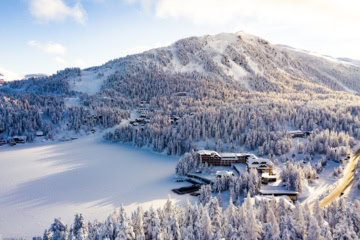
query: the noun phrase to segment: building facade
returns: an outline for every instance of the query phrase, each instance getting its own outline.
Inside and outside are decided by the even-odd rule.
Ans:
[[[206,163],[212,166],[231,166],[234,164],[240,163],[247,164],[247,168],[256,168],[261,172],[265,172],[272,173],[272,164],[270,160],[262,158],[257,158],[254,154],[248,153],[219,153],[215,151],[205,150],[201,150],[197,152],[200,158],[200,162],[204,164]]]

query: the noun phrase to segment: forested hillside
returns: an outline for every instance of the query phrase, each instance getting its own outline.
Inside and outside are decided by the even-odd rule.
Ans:
[[[71,226],[67,226],[59,219],[55,219],[54,223],[45,231],[43,236],[35,239],[128,239],[212,239],[216,240],[225,239],[242,239],[251,240],[262,239],[266,240],[281,239],[307,239],[311,240],[326,239],[358,239],[360,235],[358,224],[360,220],[359,210],[360,204],[358,200],[353,203],[348,203],[343,199],[339,201],[334,201],[327,209],[319,208],[319,202],[316,202],[312,212],[309,206],[299,204],[289,205],[283,198],[253,202],[249,196],[241,206],[234,206],[231,200],[227,209],[222,209],[217,198],[212,198],[207,205],[193,205],[189,203],[183,208],[177,207],[169,200],[163,208],[155,209],[151,208],[145,212],[141,206],[128,217],[122,206],[119,211],[112,214],[103,222],[86,222],[82,215],[76,215],[74,222]]]
[[[280,155],[288,152],[291,147],[291,142],[286,130],[297,129],[314,131],[312,139],[318,139],[324,130],[329,130],[331,134],[341,134],[356,138],[360,138],[359,99],[356,93],[360,88],[360,67],[351,62],[319,56],[283,46],[274,45],[262,39],[241,32],[234,34],[221,34],[213,36],[193,37],[181,40],[167,47],[152,50],[139,54],[113,60],[102,66],[81,70],[76,68],[66,69],[48,77],[9,82],[0,88],[0,125],[3,132],[1,136],[27,135],[31,141],[37,130],[43,130],[48,138],[56,138],[58,131],[88,132],[96,126],[102,129],[115,126],[125,119],[130,118],[130,112],[137,108],[141,101],[149,101],[149,123],[141,127],[126,124],[105,136],[108,140],[131,142],[137,146],[150,146],[155,151],[180,155],[196,147],[197,143],[202,141],[211,148],[221,151],[230,151],[244,145],[248,150],[257,150],[260,155]],[[325,141],[315,146],[306,146],[309,152],[325,152],[332,155],[331,149],[352,144],[332,143]],[[175,125],[170,119],[175,116],[179,118]],[[76,104],[69,104],[70,99],[75,100]]]

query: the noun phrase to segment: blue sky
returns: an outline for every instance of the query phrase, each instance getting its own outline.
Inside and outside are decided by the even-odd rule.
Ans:
[[[225,32],[243,31],[260,36],[271,41],[338,57],[360,58],[360,34],[358,30],[360,23],[360,5],[358,0],[252,0],[0,0],[0,72],[6,72],[14,78],[28,73],[53,73],[60,69],[72,66],[86,67],[102,64],[111,59],[157,47],[168,45],[180,38]]]

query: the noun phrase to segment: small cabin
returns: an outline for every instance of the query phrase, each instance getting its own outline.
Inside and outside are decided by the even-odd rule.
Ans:
[[[27,139],[27,137],[25,136],[16,136],[12,137],[12,138],[15,143],[25,143]]]
[[[268,173],[272,176],[273,164],[269,159],[261,158],[257,158],[256,156],[252,155],[247,159],[247,164],[249,168],[255,168],[261,173]]]
[[[293,130],[289,131],[286,132],[291,136],[289,137],[296,138],[303,138],[308,136],[312,133],[309,131]]]
[[[278,178],[278,176],[274,174],[269,174],[268,172],[264,172],[263,174],[262,172],[261,179],[262,183],[266,185],[267,184],[270,182],[276,182]]]
[[[137,118],[136,117],[135,122],[140,123],[144,123],[145,121],[145,119],[143,118]]]

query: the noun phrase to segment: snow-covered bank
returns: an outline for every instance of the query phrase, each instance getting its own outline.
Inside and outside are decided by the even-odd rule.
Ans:
[[[81,213],[89,220],[97,219],[103,220],[116,208],[123,204],[128,211],[134,210],[141,203],[145,208],[165,203],[169,194],[176,200],[185,200],[188,196],[180,197],[170,192],[172,188],[179,187],[179,183],[173,181],[174,168],[177,161],[177,157],[171,157],[127,145],[106,143],[99,135],[83,138],[75,141],[48,145],[40,144],[29,144],[20,146],[0,148],[0,232],[3,237],[24,237],[29,238],[35,235],[41,235],[43,230],[50,225],[55,217],[61,217],[65,223],[72,224],[75,213]]]

